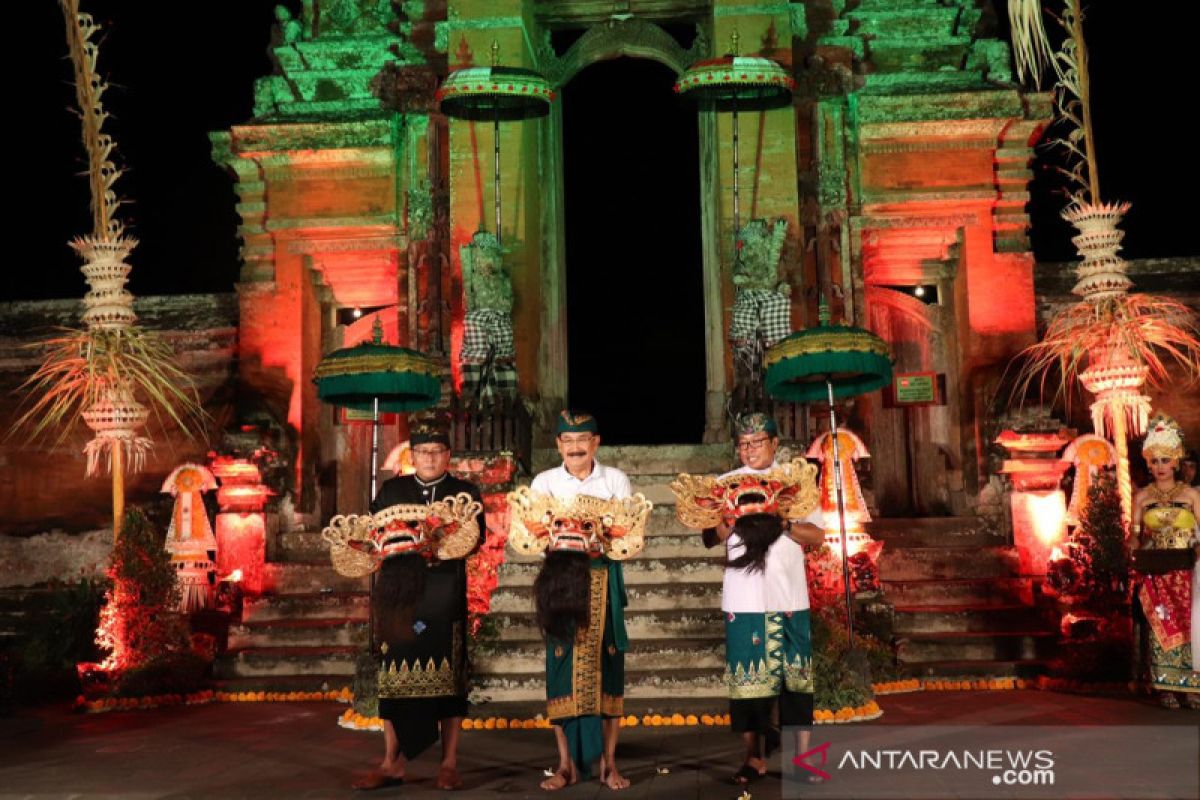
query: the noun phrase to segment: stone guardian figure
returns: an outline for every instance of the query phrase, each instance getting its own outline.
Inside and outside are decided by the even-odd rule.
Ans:
[[[463,343],[461,357],[464,398],[481,400],[513,396],[516,391],[515,347],[512,321],[513,293],[511,280],[504,265],[501,247],[494,234],[481,231],[475,234],[470,243],[460,248],[466,303]]]

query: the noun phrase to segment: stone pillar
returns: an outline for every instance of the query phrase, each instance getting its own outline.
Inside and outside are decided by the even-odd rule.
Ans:
[[[217,565],[218,578],[223,580],[237,570],[241,570],[241,582],[244,592],[251,595],[261,594],[264,589],[264,579],[266,555],[266,520],[264,510],[265,503],[271,492],[262,482],[258,467],[248,460],[229,457],[219,457],[213,460],[211,470],[221,483],[218,493],[219,512],[216,519]]]
[[[1073,436],[1067,431],[1048,433],[1020,433],[1006,429],[995,441],[1008,451],[1010,458],[1005,460],[1000,472],[1008,476],[1012,484],[1010,498],[1014,543],[1018,550],[1022,575],[1044,576],[1053,551],[1065,541],[1066,498],[1060,487],[1060,480],[1070,465],[1056,456]]]

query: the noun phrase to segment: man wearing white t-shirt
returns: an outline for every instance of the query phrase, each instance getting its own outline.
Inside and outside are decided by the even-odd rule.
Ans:
[[[728,552],[721,599],[726,629],[726,680],[730,695],[731,729],[742,734],[745,747],[744,762],[732,778],[739,785],[754,781],[766,773],[766,737],[772,730],[777,712],[780,725],[801,727],[797,752],[807,751],[808,727],[812,725],[813,701],[809,607],[803,544],[820,545],[824,539],[819,508],[803,520],[786,520],[748,508],[746,515],[724,520],[702,534],[708,548],[724,541]],[[775,455],[779,442],[774,420],[763,413],[743,415],[737,420],[737,453],[743,466],[723,476],[764,473],[776,466]]]
[[[553,622],[542,629],[547,639],[547,689],[548,717],[553,723],[559,759],[557,770],[540,784],[544,790],[558,790],[590,776],[593,761],[599,760],[599,780],[610,789],[626,789],[630,783],[617,769],[614,756],[623,709],[624,654],[629,649],[623,610],[627,602],[621,563],[601,555],[590,559],[579,553],[548,553],[533,587],[540,621],[546,615],[562,620],[565,613],[578,619],[587,609],[588,591],[602,592],[603,633],[592,637],[550,633],[561,626]],[[529,490],[567,501],[580,494],[605,499],[629,498],[632,494],[629,479],[621,470],[599,463],[594,457],[601,441],[596,420],[588,413],[563,411],[556,422],[556,441],[563,465],[537,474]],[[583,607],[576,610],[568,598],[577,597]],[[599,695],[598,709],[585,699]]]

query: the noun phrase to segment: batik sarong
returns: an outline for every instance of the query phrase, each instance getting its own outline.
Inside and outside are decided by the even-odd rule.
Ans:
[[[626,602],[622,568],[619,563],[602,558],[591,561],[589,626],[578,631],[570,642],[548,636],[546,650],[547,717],[554,723],[561,726],[567,739],[571,757],[584,778],[590,777],[592,763],[599,758],[603,750],[602,719],[620,717],[623,712],[624,678],[624,658],[628,645],[626,636],[623,609]]]
[[[775,703],[779,705],[779,724],[805,726],[812,724],[813,700],[812,652],[809,609],[795,611],[759,613],[726,612],[726,661],[725,680],[730,696],[731,727],[736,732],[752,731],[764,734],[771,727]]]

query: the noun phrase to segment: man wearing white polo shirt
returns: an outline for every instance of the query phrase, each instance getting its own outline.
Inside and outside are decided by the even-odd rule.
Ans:
[[[813,711],[813,689],[810,666],[811,642],[804,544],[819,545],[824,539],[819,508],[803,520],[784,520],[745,506],[746,516],[728,519],[702,533],[705,546],[712,547],[723,541],[728,549],[721,604],[726,620],[726,678],[730,695],[731,729],[741,734],[745,745],[744,762],[732,778],[738,785],[753,782],[766,774],[767,738],[772,735],[776,715],[780,724],[799,728],[798,752],[806,752]],[[742,466],[722,476],[765,473],[778,465],[774,458],[780,441],[774,420],[763,413],[742,414],[736,422],[737,453]],[[760,673],[756,667],[765,663],[769,673]],[[780,643],[775,650],[768,650],[768,641]]]
[[[542,789],[554,791],[589,777],[593,761],[599,758],[599,780],[610,789],[626,789],[630,782],[616,769],[615,752],[623,708],[624,657],[628,644],[623,612],[627,601],[621,563],[602,556],[594,558],[572,553],[549,553],[535,582],[534,591],[541,625],[544,608],[561,619],[565,611],[575,616],[586,607],[571,613],[569,597],[575,596],[586,605],[588,586],[603,586],[607,595],[599,606],[605,609],[603,637],[595,637],[598,647],[591,653],[577,636],[554,637],[544,627],[547,637],[547,688],[548,714],[553,724],[560,761],[554,774],[541,783]],[[597,421],[589,414],[564,410],[556,422],[556,441],[563,463],[534,477],[529,490],[567,501],[581,494],[607,500],[631,497],[630,479],[621,470],[601,464],[594,458],[600,443]],[[581,694],[576,659],[582,664],[594,664],[585,672],[600,675],[600,714],[581,712],[577,694]]]

